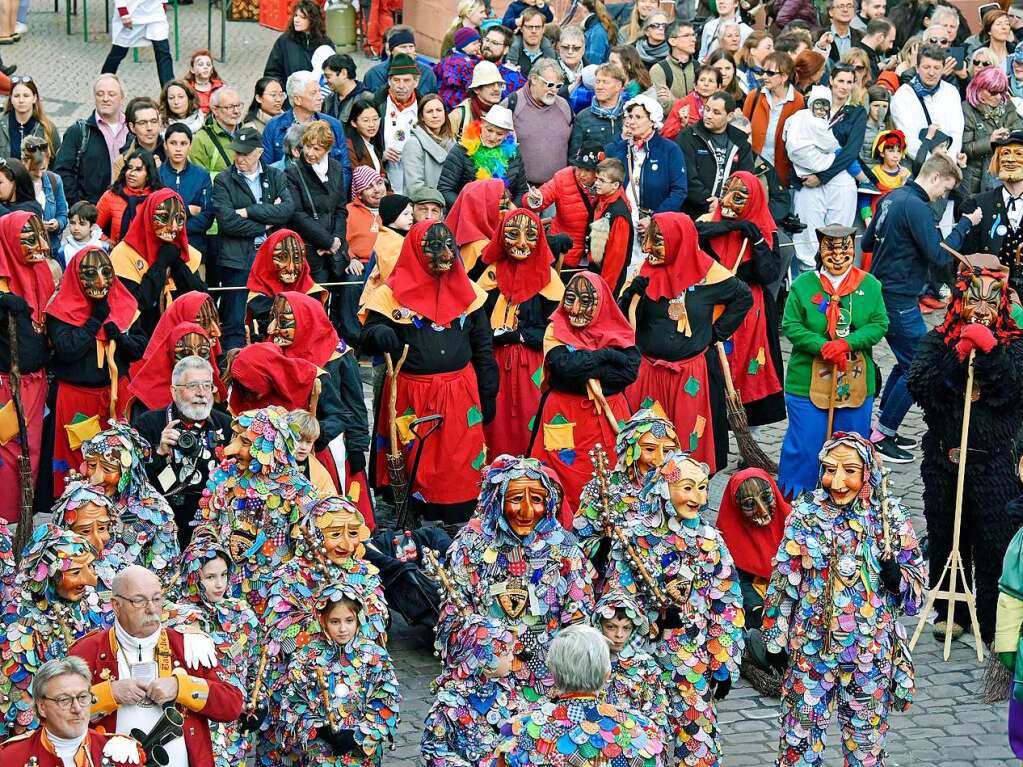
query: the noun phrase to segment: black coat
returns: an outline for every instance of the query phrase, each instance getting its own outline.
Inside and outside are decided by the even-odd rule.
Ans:
[[[448,209],[453,205],[459,193],[465,185],[477,179],[475,167],[464,146],[456,144],[449,153],[443,165],[437,187],[439,192],[443,195]],[[518,150],[509,163],[507,174],[509,192],[512,200],[520,200],[523,194],[527,193],[528,187],[520,154]]]
[[[258,204],[244,179],[233,166],[218,174],[213,184],[213,199],[215,213],[219,228],[220,251],[218,258],[218,266],[235,269],[250,269],[255,257],[255,239],[287,225],[294,211],[294,203],[283,173],[275,168],[261,167],[262,202]],[[241,216],[234,211],[241,208],[246,208],[247,218]]]
[[[347,244],[346,240],[347,218],[345,189],[342,165],[332,158],[328,158],[327,181],[323,183],[303,157],[286,168],[285,175],[294,205],[294,209],[289,226],[300,234],[306,246],[308,260],[313,271],[320,272],[325,265],[333,278],[340,281],[348,264]],[[317,250],[329,250],[335,238],[340,238],[342,247],[333,256],[319,256]]]
[[[701,122],[680,132],[676,142],[684,154],[688,184],[687,195],[681,210],[694,218],[708,212],[707,197],[719,196],[721,190],[714,188],[717,171],[717,161],[708,132]],[[740,129],[730,125],[725,128],[731,143],[721,183],[737,170],[753,171],[753,152],[746,134]]]
[[[79,160],[79,153],[82,146],[82,123],[78,122],[73,123],[64,134],[60,148],[52,168],[62,179],[65,196],[69,207],[78,201],[85,200],[95,204],[112,183],[111,168],[112,162],[105,139],[96,122],[95,113],[84,122],[84,128],[88,133],[84,149]]]
[[[334,45],[329,36],[312,41],[306,33],[291,33],[285,32],[278,37],[273,46],[267,60],[263,75],[275,78],[284,87],[289,76],[296,71],[312,71],[312,54],[320,45],[326,45],[333,49]]]
[[[980,223],[972,227],[964,237],[960,251],[965,254],[978,253],[991,253],[998,257],[1009,269],[1009,285],[1018,292],[1023,288],[1023,267],[1015,258],[1016,245],[1023,241],[1023,232],[1010,232],[1008,218],[1005,207],[1002,186],[992,190],[975,195],[963,204],[963,213],[969,213],[979,208],[982,214]]]

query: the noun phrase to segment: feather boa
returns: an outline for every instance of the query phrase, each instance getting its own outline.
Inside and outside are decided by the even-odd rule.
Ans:
[[[476,172],[475,176],[476,180],[495,178],[505,181],[506,187],[508,183],[507,173],[510,161],[517,151],[517,145],[513,134],[511,132],[500,145],[492,148],[483,146],[481,142],[481,121],[477,120],[470,123],[464,130],[461,142],[473,164]]]

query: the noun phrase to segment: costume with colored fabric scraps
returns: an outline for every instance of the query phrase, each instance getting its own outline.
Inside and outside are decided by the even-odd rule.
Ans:
[[[996,630],[992,650],[1013,675],[1013,680],[1010,688],[1008,722],[1008,738],[1011,749],[1017,758],[1023,758],[1023,664],[1023,656],[1020,652],[1021,629],[1023,625],[1023,528],[1016,533],[1010,542],[1004,557],[999,585]],[[1010,503],[1006,509],[1015,524],[1023,523],[1023,495]]]
[[[396,732],[400,698],[398,683],[389,653],[360,630],[342,646],[322,632],[292,657],[282,681],[279,713],[289,754],[283,763],[303,767],[314,765],[330,767],[379,767],[387,742],[392,742]],[[335,603],[343,599],[359,602],[359,593],[351,590],[340,582],[328,586],[315,596],[314,609],[320,617]],[[339,749],[330,741],[345,733],[349,733],[354,741],[350,749]],[[357,617],[365,620],[361,609]]]
[[[663,679],[669,695],[668,723],[675,738],[676,763],[690,767],[712,767],[719,764],[720,754],[714,700],[723,698],[737,678],[744,645],[742,597],[733,562],[719,532],[701,520],[702,509],[706,504],[706,467],[685,451],[671,451],[660,467],[647,475],[641,495],[640,514],[620,524],[625,540],[630,541],[659,589],[670,598],[670,605],[663,606],[642,586],[644,578],[636,571],[627,552],[617,540],[612,542],[607,575],[607,586],[625,589],[641,606],[651,623],[656,623],[661,629],[652,652],[663,670]],[[695,468],[704,481],[700,510],[675,509],[668,484],[676,482],[684,465]]]
[[[239,414],[231,425],[234,430],[246,433],[252,440],[250,461],[241,466],[235,458],[227,458],[212,472],[200,503],[196,536],[207,535],[228,547],[236,566],[231,575],[230,595],[245,599],[257,615],[262,615],[265,604],[265,596],[277,569],[292,556],[291,528],[303,505],[314,499],[315,489],[297,468],[294,456],[296,432],[287,421],[287,412],[278,406]]]
[[[56,498],[63,492],[66,474],[81,464],[81,445],[126,412],[128,397],[123,389],[129,364],[144,357],[146,339],[138,322],[138,306],[136,300],[115,275],[104,299],[95,300],[86,296],[79,277],[81,262],[101,249],[87,248],[77,254],[68,266],[56,297],[46,309],[47,332],[54,351],[51,370],[57,383],[56,403],[54,408],[53,489]]]
[[[590,452],[597,443],[608,446],[615,442],[617,428],[629,418],[630,410],[624,394],[624,389],[636,379],[641,356],[635,345],[635,334],[618,307],[607,284],[598,275],[581,271],[569,283],[574,302],[580,301],[580,294],[587,293],[590,320],[582,328],[572,324],[582,321],[570,314],[563,302],[552,314],[544,336],[544,377],[548,387],[544,397],[537,437],[533,443],[531,454],[552,467],[564,489],[566,511],[574,515],[584,488],[592,479],[593,469]],[[561,521],[567,529],[573,529],[570,517]],[[585,545],[584,535],[576,528]]]
[[[18,369],[21,374],[19,400],[24,413],[33,479],[38,475],[44,427],[44,416],[47,394],[47,364],[50,354],[44,323],[44,310],[55,289],[52,274],[44,260],[27,261],[20,239],[22,229],[34,216],[27,212],[13,212],[0,219],[0,328],[4,329],[0,334],[0,400],[3,404],[0,414],[3,436],[0,446],[0,521],[16,522],[21,504],[19,462],[22,449],[10,388],[9,371],[11,366],[10,327],[13,319],[18,350]]]
[[[753,303],[749,288],[698,248],[698,237],[692,220],[682,213],[661,213],[653,215],[661,236],[663,255],[659,263],[644,262],[639,275],[622,294],[620,304],[631,321],[633,297],[639,297],[635,311],[637,344],[643,356],[637,380],[626,391],[633,410],[659,403],[681,434],[682,447],[691,450],[695,458],[708,464],[712,473],[727,462],[728,444],[723,382],[716,353],[711,348],[715,342],[727,340],[742,323]],[[720,316],[714,308],[724,305]]]
[[[369,354],[389,353],[396,362],[407,343],[409,354],[397,378],[397,435],[411,467],[413,450],[419,443],[408,427],[414,419],[436,414],[443,415],[443,423],[421,448],[421,459],[410,492],[413,501],[422,504],[424,517],[460,521],[467,518],[474,504],[479,472],[487,460],[483,424],[494,416],[499,373],[493,357],[491,323],[482,308],[487,296],[470,281],[454,252],[452,235],[445,225],[426,221],[415,224],[406,238],[396,266],[386,284],[374,293],[367,307],[368,312],[362,342]],[[384,455],[390,451],[390,410],[387,397],[381,397],[375,444],[375,477],[377,490],[391,484]],[[423,249],[427,246],[454,257],[448,268],[438,276],[433,271],[431,256]],[[383,392],[389,391],[390,377],[384,380]]]
[[[549,692],[554,681],[546,665],[546,650],[561,627],[584,620],[593,608],[592,569],[572,533],[565,531],[556,519],[563,493],[553,478],[535,459],[504,456],[496,458],[485,473],[476,516],[460,530],[448,552],[448,569],[462,600],[474,614],[504,619],[531,656],[515,673],[514,683],[528,703],[534,703]],[[505,509],[509,483],[516,480],[532,481],[546,493],[542,517],[524,525],[522,535],[514,530]],[[446,646],[448,636],[464,619],[454,601],[448,597],[441,608],[437,634],[439,647]]]
[[[653,656],[647,651],[650,626],[649,620],[633,598],[621,590],[615,590],[607,593],[598,600],[590,621],[595,628],[602,631],[602,621],[619,617],[631,621],[633,629],[623,648],[617,652],[611,647],[611,677],[598,695],[600,700],[611,704],[620,710],[639,713],[646,717],[663,733],[669,733],[668,714],[669,702],[661,668]]]
[[[224,546],[208,538],[196,538],[183,552],[181,563],[181,580],[175,602],[167,607],[167,627],[189,631],[188,627],[200,630],[212,639],[216,647],[218,664],[226,678],[247,700],[255,671],[259,645],[260,625],[256,616],[244,601],[226,595],[217,602],[209,600],[202,582],[201,569],[218,557],[225,562],[229,573],[233,566],[230,554]],[[244,763],[251,750],[251,738],[239,729],[237,722],[211,722],[210,730],[214,751],[213,767],[234,767]]]
[[[102,533],[87,538],[96,550],[97,558],[93,564],[97,579],[96,590],[99,594],[101,603],[105,612],[111,613],[110,602],[113,578],[117,571],[128,564],[120,557],[116,555],[108,559],[107,554],[112,537],[111,533],[117,525],[117,507],[112,499],[105,494],[103,486],[90,484],[86,481],[77,480],[68,484],[63,494],[52,507],[52,523],[62,529],[73,531],[75,523],[79,520],[79,510],[88,504],[92,504],[106,511],[106,542]],[[113,620],[112,616],[105,620],[108,625]]]
[[[177,578],[180,551],[174,514],[166,499],[150,483],[144,467],[151,455],[150,445],[136,430],[124,422],[114,422],[109,429],[98,434],[81,446],[84,461],[97,460],[121,470],[116,490],[106,489],[116,509],[110,542],[104,553],[104,560],[116,572],[129,565],[138,564],[152,571],[166,587]]]
[[[448,638],[443,654],[444,669],[431,686],[436,699],[425,721],[421,749],[426,767],[476,767],[492,754],[499,743],[500,727],[519,711],[523,703],[508,678],[495,676],[501,657],[511,653],[515,643],[515,637],[502,620],[471,614]]]
[[[280,229],[270,234],[258,248],[246,283],[248,291],[246,322],[250,342],[264,341],[274,298],[285,291],[294,291],[315,297],[322,303],[326,303],[329,293],[312,279],[308,262],[305,257],[305,245],[297,233],[289,229]],[[280,256],[283,266],[279,266],[274,260],[275,251],[280,247],[284,250],[284,255]],[[299,262],[296,270],[294,260]]]
[[[4,632],[0,637],[0,733],[13,734],[38,727],[30,686],[33,676],[44,662],[65,657],[75,641],[91,631],[111,624],[113,619],[108,605],[102,605],[95,590],[96,576],[92,565],[97,555],[90,543],[80,536],[50,523],[36,528],[19,567],[12,601],[4,604]],[[60,587],[67,571],[75,579],[70,594]]]
[[[883,765],[889,709],[905,710],[912,700],[915,678],[904,627],[898,621],[899,614],[914,615],[921,607],[924,585],[924,563],[910,517],[897,499],[881,497],[882,470],[871,443],[858,435],[839,432],[819,452],[822,463],[836,449],[857,457],[862,466],[862,487],[842,505],[823,484],[835,469],[821,468],[822,487],[800,497],[786,521],[784,537],[775,557],[776,566],[765,598],[763,631],[769,653],[789,652],[789,664],[782,690],[783,704],[778,763],[782,765],[818,765],[824,763],[825,737],[832,711],[837,707],[846,765]],[[892,541],[883,540],[882,514],[887,514]],[[857,489],[846,479],[845,493]]]
[[[488,294],[483,310],[489,315],[493,336],[494,357],[499,371],[499,383],[495,417],[484,429],[487,446],[492,455],[506,454],[520,455],[527,451],[532,421],[539,406],[543,359],[542,348],[547,320],[562,298],[564,285],[552,265],[554,260],[538,215],[526,209],[514,209],[502,214],[494,237],[482,252],[482,262],[487,265],[476,285]]]
[[[757,177],[748,171],[736,171],[724,184],[722,198],[708,222],[696,224],[704,250],[750,287],[754,305],[726,345],[733,383],[743,402],[749,425],[758,426],[785,420],[785,411],[782,390],[782,359],[779,332],[779,311],[773,295],[767,286],[777,281],[781,274],[782,264],[776,236],[777,226],[768,206],[767,193]]]

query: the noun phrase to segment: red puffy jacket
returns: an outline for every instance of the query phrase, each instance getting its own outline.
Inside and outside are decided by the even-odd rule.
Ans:
[[[557,171],[554,176],[539,188],[544,200],[540,206],[533,208],[528,204],[528,194],[522,196],[522,206],[540,212],[552,204],[556,204],[556,212],[550,227],[551,234],[565,234],[572,238],[572,247],[564,256],[564,266],[577,267],[582,256],[587,230],[592,220],[595,198],[592,194],[583,190],[576,180],[573,167],[566,167]]]

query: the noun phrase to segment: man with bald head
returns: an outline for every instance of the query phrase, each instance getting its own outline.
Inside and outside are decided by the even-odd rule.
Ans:
[[[203,634],[187,634],[161,626],[164,598],[160,581],[155,574],[139,566],[129,566],[114,577],[112,590],[114,626],[86,635],[72,647],[71,653],[85,660],[91,670],[94,701],[91,712],[94,723],[108,732],[130,732],[134,727],[148,733],[161,717],[163,708],[173,706],[184,715],[183,735],[165,745],[170,761],[168,767],[198,767],[214,763],[208,721],[230,722],[238,718],[242,707],[242,693],[222,678],[211,640]]]

